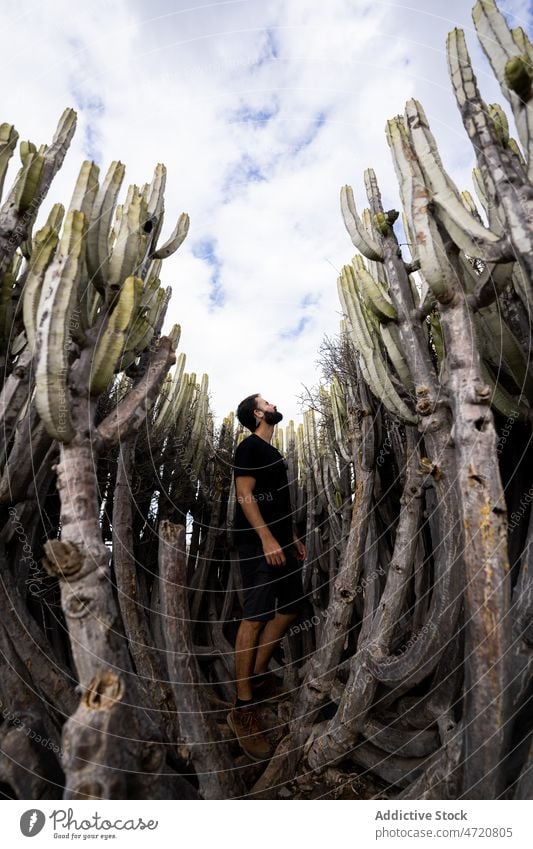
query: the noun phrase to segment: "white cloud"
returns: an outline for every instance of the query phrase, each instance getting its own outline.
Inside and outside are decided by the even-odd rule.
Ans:
[[[4,120],[14,123],[22,136],[38,143],[48,140],[64,107],[77,108],[79,125],[72,147],[47,201],[68,202],[81,160],[96,155],[104,172],[112,158],[126,163],[126,183],[148,181],[157,161],[168,165],[165,236],[182,210],[191,214],[190,235],[176,256],[164,264],[163,283],[174,288],[165,328],[176,322],[182,326],[180,349],[187,354],[187,370],[209,374],[212,402],[218,421],[249,393],[257,390],[283,410],[286,420],[301,418],[296,396],[318,380],[316,362],[322,337],[337,333],[340,310],[336,290],[336,270],[354,253],[339,212],[339,189],[345,182],[352,184],[360,205],[364,205],[363,170],[371,165],[376,170],[387,206],[399,205],[396,182],[384,132],[386,119],[402,111],[406,99],[415,95],[427,110],[446,165],[461,185],[468,186],[474,157],[457,112],[446,69],[445,36],[455,24],[464,27],[485,100],[503,100],[472,31],[469,2],[450,0],[443,15],[441,2],[420,0],[365,3],[360,0],[259,0],[220,2],[95,2],[73,5],[66,0],[21,4],[3,0]],[[528,25],[528,0],[503,3],[514,24]]]

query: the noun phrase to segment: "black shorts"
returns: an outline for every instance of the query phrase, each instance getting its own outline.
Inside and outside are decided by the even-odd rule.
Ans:
[[[238,546],[239,560],[243,589],[243,618],[248,620],[267,621],[274,618],[276,612],[285,613],[300,613],[304,603],[303,594],[302,575],[303,561],[297,560],[295,548],[291,545],[284,548],[286,563],[282,566],[272,566],[268,564],[264,555],[262,545],[259,541],[257,544],[243,544]]]

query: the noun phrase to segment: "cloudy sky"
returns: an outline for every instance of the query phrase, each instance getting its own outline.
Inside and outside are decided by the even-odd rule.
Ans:
[[[209,374],[211,401],[218,422],[250,392],[259,392],[295,422],[302,418],[298,396],[318,382],[317,356],[321,340],[338,332],[340,309],[336,291],[337,270],[354,254],[339,211],[339,187],[351,183],[360,205],[364,205],[363,170],[374,166],[388,207],[400,205],[383,125],[414,96],[423,102],[446,165],[461,187],[469,188],[473,155],[460,121],[448,78],[444,49],[447,32],[456,25],[464,28],[485,101],[503,100],[471,27],[471,0],[387,0],[224,0],[212,3],[192,0],[46,0],[0,0],[3,28],[2,120],[15,124],[21,137],[39,143],[49,141],[62,110],[69,105],[78,112],[78,129],[62,169],[45,203],[45,214],[56,200],[67,204],[82,160],[95,159],[103,173],[114,158],[127,165],[121,201],[129,184],[148,182],[158,161],[168,166],[165,239],[182,210],[192,218],[189,236],[176,255],[164,263],[163,284],[172,286],[173,295],[165,328],[178,321],[183,329],[179,349],[187,354],[186,371]],[[531,28],[532,6],[529,0],[508,0],[499,4],[513,26]]]

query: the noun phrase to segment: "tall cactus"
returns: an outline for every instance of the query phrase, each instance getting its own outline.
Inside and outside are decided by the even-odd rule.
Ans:
[[[488,220],[486,225],[470,197],[459,191],[445,170],[422,107],[414,100],[407,102],[405,114],[387,122],[387,135],[400,187],[412,260],[403,260],[394,228],[399,212],[384,209],[374,171],[364,172],[369,208],[359,215],[350,186],[341,189],[341,210],[350,238],[361,254],[342,270],[337,287],[361,376],[375,399],[359,400],[361,423],[377,400],[405,431],[406,454],[393,442],[386,452],[400,457],[401,506],[390,555],[383,564],[384,585],[376,573],[377,524],[382,508],[372,496],[386,470],[374,427],[361,442],[361,427],[356,429],[354,514],[341,568],[330,593],[327,622],[317,635],[317,650],[309,661],[288,734],[255,790],[262,792],[288,775],[286,751],[295,751],[316,772],[350,761],[386,777],[380,763],[389,763],[404,796],[495,798],[508,792],[509,775],[501,767],[516,741],[523,747],[518,727],[511,733],[513,710],[525,710],[525,685],[512,685],[515,673],[523,683],[532,665],[523,630],[511,629],[511,595],[506,494],[500,481],[497,435],[492,411],[531,431],[530,323],[519,312],[529,303],[531,282],[531,95],[531,44],[522,30],[510,31],[492,0],[479,0],[473,15],[483,44],[513,110],[523,152],[510,138],[501,106],[486,107],[481,100],[461,31],[454,30],[447,41],[450,73],[465,126],[475,148],[478,168],[475,179]],[[418,746],[403,721],[402,695],[424,680],[430,684],[424,707],[426,723],[437,723],[439,733]],[[332,672],[341,660],[340,637],[347,634],[361,586],[366,596],[355,647],[347,659],[348,677],[339,687]],[[333,717],[312,726],[319,709],[329,696],[339,705]],[[514,772],[518,798],[527,785],[527,758],[522,773]],[[526,569],[529,532],[521,534],[521,576]],[[386,725],[387,707],[400,719],[393,734]],[[453,701],[460,685],[464,688],[462,711],[457,715]],[[384,689],[384,710],[373,703],[378,684]],[[463,682],[451,673],[462,653]],[[528,591],[520,597],[520,610],[531,609]],[[433,562],[431,579],[423,573],[427,557]],[[307,741],[302,745],[302,716],[307,724]],[[416,603],[406,601],[410,584]],[[410,762],[414,781],[405,777]],[[365,517],[365,535],[361,528],[361,511]]]
[[[75,127],[75,113],[67,109],[50,148],[21,143],[22,168],[0,214],[0,263],[5,294],[21,298],[26,348],[3,345],[12,370],[4,389],[27,398],[24,406],[18,405],[17,433],[38,429],[45,453],[45,468],[48,472],[54,460],[61,505],[61,539],[52,536],[44,546],[46,569],[60,580],[63,611],[68,622],[81,700],[63,729],[67,797],[110,796],[126,793],[126,779],[115,781],[108,769],[122,763],[133,784],[144,787],[139,758],[150,757],[155,765],[151,771],[164,795],[176,781],[160,774],[165,755],[159,723],[134,706],[144,703],[143,688],[133,676],[128,652],[118,633],[119,610],[106,585],[111,578],[110,551],[102,539],[95,463],[99,455],[135,435],[156,398],[168,368],[174,361],[175,330],[170,338],[158,336],[170,294],[160,286],[158,249],[151,222],[147,227],[149,210],[158,216],[158,234],[163,223],[161,165],[145,193],[131,185],[113,224],[113,213],[125,168],[114,162],[101,189],[98,184],[98,168],[90,161],[83,164],[60,232],[63,208],[56,204],[42,229],[32,238],[31,227],[54,174],[59,167]],[[126,754],[113,747],[112,736],[92,765],[79,755],[92,739],[96,753],[98,736],[126,723],[146,743],[144,752]],[[105,417],[98,415],[98,403],[124,368],[128,368],[129,388]],[[7,162],[17,140],[13,130],[3,127],[3,163]],[[162,246],[166,257],[186,236],[188,217],[180,217],[180,238]],[[15,438],[4,469],[12,475],[22,444]],[[18,381],[15,354],[27,369],[34,358],[33,378]],[[7,227],[19,227],[17,239],[5,240]],[[16,489],[24,494],[24,476],[19,468]],[[25,256],[25,266],[16,250],[19,244]],[[13,487],[4,486],[2,491],[12,497]]]

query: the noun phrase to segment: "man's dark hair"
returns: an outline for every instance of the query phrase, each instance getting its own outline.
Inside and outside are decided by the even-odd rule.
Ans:
[[[246,397],[246,398],[239,403],[237,410],[237,416],[240,423],[251,431],[255,432],[258,422],[253,413],[256,408],[256,400],[260,393],[256,393]]]

